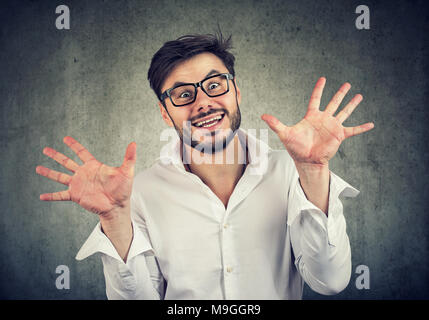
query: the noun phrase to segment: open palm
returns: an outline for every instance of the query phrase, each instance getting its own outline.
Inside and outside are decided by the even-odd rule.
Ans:
[[[69,187],[67,190],[39,195],[40,199],[46,201],[73,201],[77,203],[85,209],[99,215],[107,214],[116,208],[126,206],[129,202],[131,194],[134,171],[134,167],[136,159],[136,145],[134,142],[129,144],[127,148],[123,163],[120,167],[111,167],[104,164],[95,159],[90,152],[74,139],[70,137],[65,137],[63,142],[67,145],[74,151],[83,162],[81,166],[66,156],[51,148],[44,148],[43,153],[56,161],[75,174],[71,176],[42,166],[36,168],[37,173],[50,179],[61,183]]]
[[[321,98],[326,81],[323,77],[318,80],[312,94],[305,117],[295,125],[291,127],[286,126],[273,116],[265,114],[261,117],[279,137],[287,150],[296,163],[316,165],[326,165],[331,158],[335,155],[342,141],[352,136],[357,135],[372,129],[375,125],[370,122],[359,126],[351,127],[344,127],[342,124],[350,115],[357,106],[362,100],[362,96],[358,93],[334,118],[333,114],[336,112],[344,97],[351,87],[349,83],[345,83],[334,96],[324,111],[319,110]]]

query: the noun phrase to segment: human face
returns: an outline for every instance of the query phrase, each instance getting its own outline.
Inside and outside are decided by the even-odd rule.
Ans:
[[[239,107],[241,100],[241,94],[235,83],[235,78],[229,84],[229,92],[223,95],[215,97],[210,97],[203,92],[201,88],[198,88],[196,99],[192,104],[180,107],[174,107],[169,98],[164,100],[166,110],[160,101],[159,103],[160,111],[165,122],[170,126],[174,126],[179,136],[183,142],[203,152],[213,153],[222,150],[227,146],[234,136],[236,131],[240,127],[241,117]],[[229,73],[223,62],[216,55],[209,53],[201,53],[183,62],[175,67],[164,82],[161,92],[173,87],[177,82],[188,83],[195,83],[201,81],[210,75],[222,73]],[[211,127],[203,127],[197,123],[220,115],[221,119],[211,123],[205,123]]]

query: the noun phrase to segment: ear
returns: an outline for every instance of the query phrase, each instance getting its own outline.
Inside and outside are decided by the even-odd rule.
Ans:
[[[159,100],[158,103],[162,117],[164,121],[169,127],[173,127],[173,124],[170,117],[168,113],[161,102]]]
[[[234,81],[237,94],[237,96],[238,104],[241,105],[241,94],[240,89],[239,89],[236,81],[236,77],[234,77],[233,81]]]

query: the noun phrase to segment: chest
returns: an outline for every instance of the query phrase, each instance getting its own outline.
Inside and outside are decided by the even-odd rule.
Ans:
[[[239,246],[252,246],[253,241],[265,241],[278,230],[282,230],[286,227],[287,205],[287,187],[276,182],[267,179],[255,185],[238,183],[235,188],[228,189],[220,187],[212,189],[205,185],[190,184],[186,190],[170,190],[172,196],[167,198],[152,198],[147,200],[145,207],[148,214],[145,218],[150,238],[154,247],[158,247],[158,252],[173,256],[180,252],[192,252],[197,256],[203,252],[218,252],[223,237],[227,234],[229,240],[235,242]]]

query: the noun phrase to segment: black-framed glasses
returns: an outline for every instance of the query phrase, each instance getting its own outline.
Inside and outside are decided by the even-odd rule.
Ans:
[[[231,74],[227,73],[223,73],[210,76],[197,83],[189,83],[181,84],[166,90],[162,93],[160,97],[160,101],[163,102],[168,96],[174,106],[179,107],[187,105],[192,103],[196,100],[197,92],[198,87],[201,87],[202,91],[210,97],[215,97],[223,95],[229,92],[229,80],[231,80],[235,77]]]

